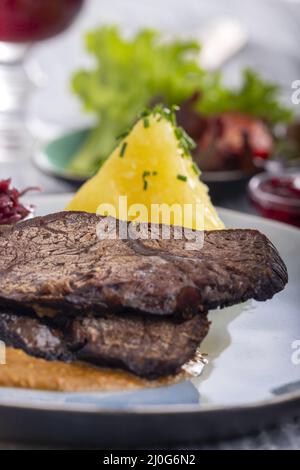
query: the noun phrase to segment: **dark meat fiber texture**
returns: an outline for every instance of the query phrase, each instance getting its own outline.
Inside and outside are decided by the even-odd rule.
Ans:
[[[187,239],[179,240],[172,238],[168,240],[114,239],[98,240],[95,229],[103,217],[83,212],[61,212],[23,222],[0,232],[0,307],[40,314],[50,316],[61,312],[79,316],[84,311],[92,311],[96,314],[106,312],[127,314],[131,312],[161,315],[175,314],[186,318],[201,311],[234,304],[248,299],[265,300],[284,288],[287,281],[286,268],[276,249],[264,235],[254,230],[224,230],[204,232],[204,246],[197,250],[185,250]]]
[[[209,323],[205,315],[198,315],[186,321],[152,316],[144,317],[133,315],[119,317],[115,315],[107,315],[95,318],[91,315],[69,319],[58,326],[51,326],[41,319],[25,316],[20,316],[8,313],[0,313],[0,338],[9,346],[21,349],[31,355],[50,360],[56,359],[65,361],[80,360],[102,366],[114,367],[127,370],[139,376],[152,379],[179,372],[182,365],[194,356],[197,348],[208,331]]]

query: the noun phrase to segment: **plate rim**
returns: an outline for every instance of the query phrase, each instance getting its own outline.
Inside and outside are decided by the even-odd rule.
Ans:
[[[29,403],[21,404],[17,402],[0,399],[0,407],[9,408],[14,408],[38,411],[75,413],[86,414],[107,414],[132,415],[130,414],[139,415],[143,414],[150,415],[170,415],[186,413],[188,414],[201,413],[209,413],[236,412],[256,410],[294,403],[300,403],[300,391],[285,392],[279,396],[275,396],[268,399],[260,400],[250,403],[235,405],[225,405],[195,404],[187,405],[183,404],[169,405],[139,405],[128,408],[104,407],[91,404],[79,405],[61,403],[54,404],[46,403],[37,403],[39,404]],[[47,392],[46,390],[42,390],[34,389],[35,392]],[[58,391],[53,393],[67,393]],[[83,392],[71,392],[75,394]],[[0,388],[5,390],[5,387]]]

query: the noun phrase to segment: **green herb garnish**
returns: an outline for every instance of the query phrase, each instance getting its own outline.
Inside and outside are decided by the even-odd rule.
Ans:
[[[130,129],[127,129],[127,130],[123,132],[116,137],[116,140],[118,140],[126,138],[130,132]]]
[[[125,152],[128,144],[126,143],[128,142],[123,142],[122,146],[121,147],[119,155],[120,157],[124,157]]]
[[[182,181],[185,182],[187,181],[187,176],[179,174],[177,175],[177,179]]]
[[[188,135],[182,127],[177,126],[176,116],[175,112],[180,108],[176,105],[172,105],[170,109],[162,104],[156,104],[151,111],[151,109],[145,109],[140,115],[144,119],[148,119],[151,114],[155,116],[158,122],[162,119],[165,119],[171,123],[174,128],[174,133],[177,140],[179,148],[182,150],[182,157],[190,157],[190,153],[196,146],[195,142]]]
[[[200,175],[200,171],[198,167],[195,163],[192,163],[191,167],[195,174],[198,176]]]
[[[143,183],[143,190],[147,190],[148,186],[148,182],[146,178],[148,178],[150,176],[155,176],[157,175],[157,171],[153,171],[151,172],[147,170],[145,170],[142,175]]]
[[[146,178],[149,176],[150,176],[151,173],[148,171],[144,171],[142,175],[143,183],[143,190],[147,190],[148,186],[148,182]]]

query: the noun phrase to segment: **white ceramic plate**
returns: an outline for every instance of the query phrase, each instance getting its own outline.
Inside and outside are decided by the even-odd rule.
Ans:
[[[168,430],[168,440],[216,436],[217,431],[223,435],[251,428],[262,422],[266,423],[285,410],[289,410],[300,403],[300,366],[297,362],[297,352],[300,342],[300,231],[287,225],[232,211],[220,209],[219,214],[228,228],[255,228],[267,235],[278,249],[288,268],[289,282],[285,290],[266,302],[249,301],[243,304],[221,310],[210,312],[211,328],[200,350],[208,354],[209,362],[201,377],[172,386],[131,392],[97,393],[66,393],[0,388],[0,421],[5,416],[6,431],[0,431],[0,437],[8,435],[26,437],[65,440],[70,438],[72,442],[87,439],[90,444],[95,436],[93,420],[98,418],[96,436],[106,442],[120,432],[119,426],[125,425],[128,432],[121,434],[118,442],[136,442],[144,438],[164,441]],[[29,202],[37,205],[37,216],[63,210],[71,195],[32,196]],[[13,426],[14,416],[27,412],[32,419],[37,414],[46,413],[48,422],[53,421],[53,425],[58,427],[55,433],[38,418],[26,431]],[[80,419],[81,432],[70,425],[73,419]],[[188,420],[183,435],[180,429],[184,416]]]

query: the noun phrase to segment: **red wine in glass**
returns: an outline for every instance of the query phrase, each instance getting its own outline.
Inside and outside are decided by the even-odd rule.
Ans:
[[[25,151],[26,146],[29,142],[28,135],[25,130],[24,123],[26,116],[26,106],[32,87],[30,79],[24,69],[23,65],[31,45],[38,41],[50,38],[62,32],[69,27],[81,9],[85,0],[0,0],[0,162],[14,156]]]
[[[84,0],[0,0],[0,41],[16,43],[33,42],[49,38],[58,34],[67,28],[72,22],[80,10]]]

